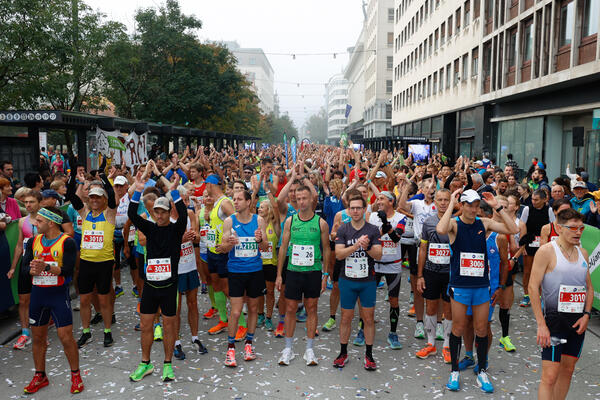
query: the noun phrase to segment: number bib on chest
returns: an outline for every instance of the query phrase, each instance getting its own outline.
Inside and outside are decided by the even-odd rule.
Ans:
[[[157,258],[155,259],[148,259],[148,263],[146,271],[147,281],[163,281],[169,279],[171,276],[171,262],[170,258]]]
[[[382,247],[382,254],[383,256],[390,255],[394,255],[397,253],[397,249],[398,243],[396,243],[389,239],[389,237],[387,234],[382,237],[381,241]]]
[[[431,263],[436,264],[450,264],[450,245],[447,243],[429,243],[428,259]],[[461,264],[462,267],[462,261]]]
[[[258,245],[254,237],[238,237],[239,243],[235,247],[235,257],[242,258],[247,258],[256,257],[258,253]]]
[[[189,263],[194,261],[194,253],[193,246],[192,242],[186,242],[181,244],[180,258],[180,262],[181,264],[185,263]]]
[[[204,227],[203,226],[200,230],[200,244],[204,245],[205,247],[207,244],[207,240],[208,228]]]
[[[558,312],[575,313],[582,313],[584,310],[585,301],[586,297],[586,290],[584,286],[578,286],[560,285],[559,291]]]
[[[414,232],[414,223],[413,219],[409,219],[407,218],[405,226],[405,235],[408,236],[412,236]]]
[[[483,277],[485,270],[485,257],[483,253],[474,253],[460,252],[460,275],[462,276]]]
[[[349,278],[364,278],[368,276],[368,259],[365,257],[348,257],[345,261],[345,275]]]
[[[552,241],[552,242],[557,240],[558,238],[558,236],[553,236],[553,238],[552,236],[550,240]]]
[[[533,240],[529,245],[529,247],[534,248],[539,248],[540,246],[540,236],[535,236],[534,242]]]
[[[99,250],[103,248],[104,236],[104,231],[89,230],[85,230],[83,234],[82,241],[82,248],[89,250]]]
[[[40,286],[58,286],[58,276],[50,273],[51,272],[42,271],[40,275],[34,276],[32,281],[33,285]],[[57,262],[47,262],[45,263],[51,266],[58,266]]]
[[[268,250],[263,252],[261,250],[261,258],[264,260],[269,260],[273,258],[273,243],[271,242],[269,242],[269,246]]]
[[[216,245],[216,230],[214,229],[208,229],[206,235],[206,242],[208,247],[215,247]]]
[[[298,245],[294,244],[292,248],[292,264],[299,266],[310,266],[314,265],[314,246],[310,245]]]

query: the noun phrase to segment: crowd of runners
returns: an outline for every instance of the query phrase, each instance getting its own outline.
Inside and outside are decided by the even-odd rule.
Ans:
[[[474,367],[476,384],[486,393],[495,391],[488,375],[488,353],[495,333],[500,346],[509,353],[519,349],[510,336],[510,311],[517,298],[520,307],[530,307],[537,322],[537,343],[541,347],[542,367],[538,398],[566,398],[575,364],[582,350],[593,299],[587,253],[579,243],[585,224],[600,225],[595,197],[600,194],[582,169],[548,181],[544,164],[535,158],[526,172],[509,155],[508,160],[450,158],[439,154],[418,163],[398,149],[375,151],[320,145],[305,145],[294,162],[279,145],[260,150],[202,147],[168,154],[153,150],[148,163],[129,168],[102,157],[100,169],[89,171],[74,158],[60,160],[67,168],[26,177],[24,187],[16,188],[10,161],[0,163],[1,214],[0,229],[18,218],[19,235],[8,277],[18,272],[19,312],[22,331],[13,348],[24,349],[32,342],[35,372],[24,393],[34,393],[49,384],[45,364],[48,326],[55,326],[71,369],[72,394],[85,389],[79,370],[78,349],[101,336],[105,347],[114,345],[111,327],[115,322],[115,299],[124,294],[122,280],[131,279],[138,300],[136,314],[141,346],[140,364],[131,366],[130,380],[138,382],[155,371],[150,356],[153,342],[163,341],[162,380],[175,380],[172,358],[185,359],[183,342],[189,342],[201,354],[207,353],[198,333],[200,316],[216,321],[208,335],[227,334],[222,357],[227,367],[255,360],[254,338],[258,327],[281,340],[280,366],[292,365],[295,355],[293,347],[297,321],[306,322],[304,360],[310,367],[324,361],[340,369],[348,363],[348,344],[365,347],[364,369],[377,370],[377,353],[373,354],[375,306],[389,308],[389,332],[386,339],[391,350],[403,349],[397,333],[398,325],[411,325],[423,345],[413,356],[449,365],[448,390],[460,391],[462,370]],[[312,350],[314,337],[339,329],[339,354],[326,358]],[[329,318],[319,324],[317,310],[320,295],[330,288]],[[400,315],[400,291],[410,292],[410,315]],[[198,296],[210,296],[211,309],[198,310]],[[386,303],[376,304],[376,289],[387,286]],[[523,270],[523,293],[513,285],[513,275]],[[79,311],[82,331],[73,333],[73,310]],[[491,321],[497,314],[502,332],[492,332]],[[188,320],[180,314],[184,297]],[[102,322],[103,332],[91,327]],[[71,285],[78,297],[71,301]],[[356,309],[359,323],[353,324]]]

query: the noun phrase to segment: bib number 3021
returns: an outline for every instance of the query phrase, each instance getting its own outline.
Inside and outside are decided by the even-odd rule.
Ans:
[[[154,259],[148,259],[148,263],[146,272],[146,276],[148,281],[163,281],[169,279],[171,276],[171,258],[156,258]]]
[[[484,276],[485,268],[485,257],[483,253],[475,253],[461,252],[460,255],[460,276],[482,277]]]

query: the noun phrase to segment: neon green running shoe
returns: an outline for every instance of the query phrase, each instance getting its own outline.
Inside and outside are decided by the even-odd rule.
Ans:
[[[153,373],[154,369],[153,365],[150,363],[147,364],[143,362],[138,365],[138,366],[134,372],[129,376],[130,380],[134,382],[137,382],[143,379],[144,377]]]
[[[507,336],[499,339],[499,342],[502,347],[508,352],[514,352],[516,349],[517,348],[513,345],[509,336]]]
[[[162,378],[163,382],[173,381],[175,378],[171,363],[165,363],[163,367],[163,373]]]
[[[160,324],[156,324],[154,328],[154,341],[162,341],[163,339],[163,332],[162,327]]]
[[[324,331],[328,332],[333,330],[336,326],[336,320],[330,317],[323,326],[322,329]]]

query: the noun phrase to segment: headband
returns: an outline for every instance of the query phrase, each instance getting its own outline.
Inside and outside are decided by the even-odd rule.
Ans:
[[[41,208],[38,212],[39,215],[47,219],[52,222],[53,222],[59,225],[62,223],[63,217],[45,208]]]
[[[387,197],[390,201],[395,202],[395,197],[391,192],[387,191],[383,191],[379,193]]]

